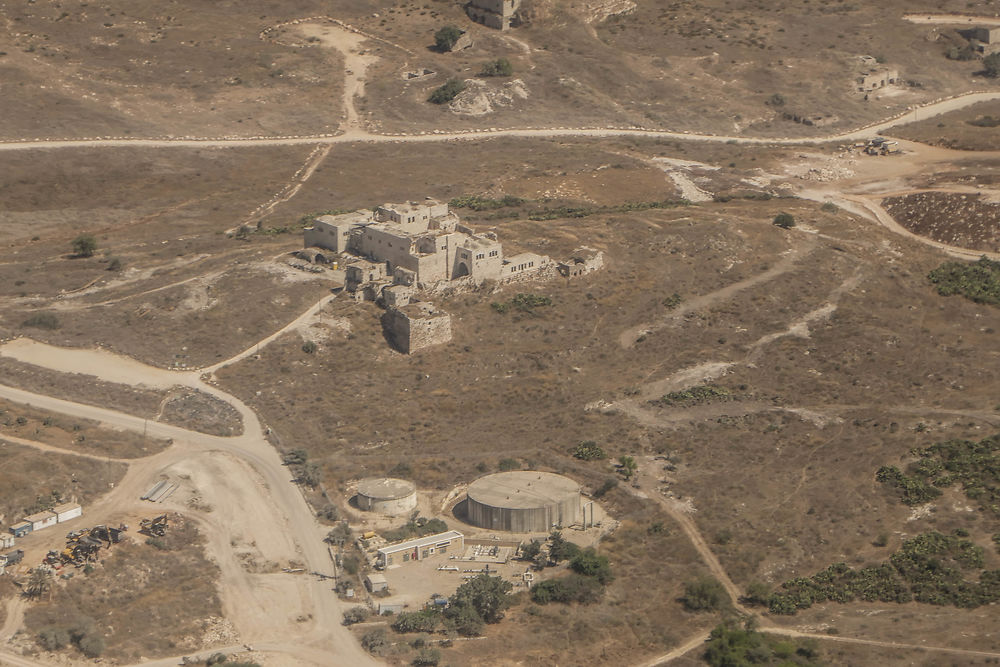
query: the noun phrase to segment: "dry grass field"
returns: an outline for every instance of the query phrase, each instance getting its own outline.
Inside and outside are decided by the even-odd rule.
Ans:
[[[32,448],[3,441],[0,433],[0,484],[4,490],[0,498],[0,513],[8,525],[28,514],[49,508],[59,502],[67,502],[72,499],[84,505],[94,502],[125,474],[126,464],[42,451]]]
[[[976,151],[994,151],[1000,149],[1000,127],[994,126],[984,120],[1000,117],[1000,104],[993,102],[984,102],[945,115],[920,121],[892,130],[892,135],[932,145],[959,150]]]
[[[96,422],[84,419],[78,419],[6,401],[0,401],[0,437],[8,435],[94,456],[107,456],[113,458],[137,458],[154,454],[168,445],[166,441],[151,437],[145,438],[138,434],[102,427]]]
[[[366,0],[344,0],[333,4],[302,0],[276,7],[265,2],[242,3],[239,11],[182,1],[167,9],[156,3],[110,0],[74,9],[48,4],[4,8],[0,68],[10,93],[31,90],[32,95],[6,94],[0,102],[4,136],[16,139],[109,136],[266,136],[329,133],[344,127],[342,105],[344,58],[340,52],[286,22],[307,17],[330,17],[347,22],[370,36],[361,46],[375,61],[367,71],[359,111],[369,127],[391,131],[450,128],[619,124],[736,134],[804,135],[818,130],[784,119],[785,114],[834,117],[831,127],[848,129],[924,101],[991,84],[976,76],[977,64],[946,59],[945,53],[962,39],[948,26],[919,25],[902,20],[905,13],[941,10],[935,2],[865,4],[846,2],[795,6],[746,0],[739,2],[640,3],[630,12],[628,1],[565,6],[548,0],[530,0],[524,7],[528,23],[504,36],[469,21],[459,4],[403,2],[386,5]],[[504,56],[513,63],[517,94],[505,80],[483,80],[463,105],[472,115],[425,102],[429,92],[452,76],[475,80],[484,62]],[[903,84],[864,98],[854,84],[864,54],[899,69]],[[435,31],[448,23],[469,30],[475,44],[465,51],[440,54],[433,49]],[[977,0],[962,7],[965,12],[991,14],[989,3]],[[420,68],[433,69],[434,76],[407,81],[404,72]]]

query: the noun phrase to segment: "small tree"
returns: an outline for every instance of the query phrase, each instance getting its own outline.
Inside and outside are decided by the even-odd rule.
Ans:
[[[983,62],[986,76],[993,78],[1000,76],[1000,53],[994,53],[984,57]]]
[[[510,605],[510,598],[509,594],[513,589],[513,585],[504,579],[486,574],[481,574],[460,585],[451,599],[451,607],[468,607],[475,610],[482,620],[487,623],[495,623],[503,618],[505,609]]]
[[[434,36],[436,48],[442,52],[447,52],[455,45],[463,33],[460,29],[452,25],[446,25],[435,32]]]
[[[619,467],[619,471],[623,476],[625,480],[629,480],[634,476],[637,471],[638,466],[633,456],[623,455],[618,458]]]
[[[550,536],[550,545],[549,556],[552,561],[558,562],[574,558],[580,551],[579,546],[564,539],[560,531],[553,531]]]
[[[527,561],[533,561],[539,554],[541,550],[541,542],[537,540],[531,540],[521,548],[521,559]]]
[[[98,246],[96,238],[90,234],[81,234],[72,241],[72,246],[75,256],[84,258],[93,256]]]
[[[485,63],[480,71],[480,75],[486,77],[509,77],[513,75],[513,67],[508,59],[504,58],[499,59]]]
[[[784,229],[787,229],[795,226],[795,221],[793,216],[787,212],[783,212],[774,217],[773,224]]]
[[[608,584],[614,579],[607,556],[600,555],[592,548],[587,548],[577,554],[570,562],[570,568],[575,572],[582,575],[596,578],[602,584]]]
[[[40,567],[32,570],[31,571],[27,584],[24,590],[26,595],[30,598],[39,598],[51,589],[51,574],[49,570]]]

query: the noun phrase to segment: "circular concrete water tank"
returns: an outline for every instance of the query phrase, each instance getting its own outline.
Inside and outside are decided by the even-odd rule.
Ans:
[[[517,471],[489,475],[476,480],[469,487],[467,494],[467,516],[470,523],[481,528],[513,532],[547,532],[554,526],[568,526],[580,520],[581,506],[581,488],[579,484],[563,476],[551,473],[528,471]]]
[[[416,487],[413,483],[405,480],[393,478],[370,478],[359,481],[357,488],[357,503],[360,509],[391,515],[406,514],[417,507]]]

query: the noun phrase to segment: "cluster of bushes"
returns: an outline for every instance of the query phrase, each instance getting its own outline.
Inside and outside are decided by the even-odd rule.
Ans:
[[[96,658],[102,655],[105,649],[105,642],[103,637],[96,627],[95,621],[91,617],[81,616],[74,621],[68,626],[50,626],[41,630],[38,635],[39,644],[47,651],[56,651],[71,645],[76,646],[87,658]]]
[[[764,664],[801,665],[818,664],[819,652],[813,640],[795,643],[758,632],[751,621],[747,621],[742,627],[729,623],[723,623],[715,627],[710,634],[703,656],[707,664],[713,667],[731,667],[741,665]]]
[[[518,206],[526,202],[524,199],[508,195],[498,199],[479,196],[477,195],[465,195],[465,196],[454,198],[449,202],[449,206],[453,208],[467,208],[476,211],[483,211]]]
[[[1000,118],[995,118],[989,114],[975,119],[967,120],[966,123],[973,126],[991,128],[1000,126]]]
[[[435,40],[435,45],[438,50],[442,52],[446,52],[450,50],[459,39],[464,32],[457,27],[452,25],[446,25],[436,31],[434,36]]]
[[[573,449],[573,456],[579,460],[589,461],[605,459],[607,455],[603,449],[594,441],[582,441]]]
[[[773,220],[774,225],[784,229],[788,229],[795,226],[795,221],[793,216],[785,211],[775,216]]]
[[[913,451],[920,459],[906,468],[909,476],[890,466],[881,468],[876,475],[878,480],[896,487],[900,492],[903,502],[912,505],[929,500],[941,494],[939,490],[959,483],[968,498],[979,503],[982,508],[1000,514],[1000,435],[994,435],[978,441],[956,439],[941,442]]]
[[[466,88],[465,82],[457,78],[451,78],[444,84],[432,92],[428,99],[429,102],[436,104],[444,104],[451,101]]]
[[[22,322],[22,326],[51,330],[59,329],[61,325],[55,313],[48,312],[37,313],[30,316]]]
[[[689,201],[682,199],[678,200],[652,201],[648,202],[631,202],[615,206],[587,207],[569,207],[563,206],[559,207],[538,209],[529,213],[528,218],[534,221],[544,221],[562,218],[581,218],[596,214],[603,214],[620,213],[656,209],[666,209],[689,205]]]
[[[487,77],[509,77],[513,75],[513,67],[507,58],[500,58],[499,59],[487,62],[483,66],[480,72],[480,76]]]
[[[556,531],[550,537],[549,561],[558,562],[569,559],[570,573],[565,576],[540,582],[531,588],[531,600],[538,604],[547,604],[551,602],[588,604],[598,601],[602,596],[604,587],[614,579],[608,558],[599,554],[591,547],[583,549],[563,538],[560,532]]]
[[[983,549],[968,540],[930,531],[904,542],[900,550],[893,554],[887,563],[855,570],[844,563],[838,563],[811,577],[793,579],[782,584],[781,589],[767,598],[767,605],[772,613],[793,614],[816,603],[831,601],[844,603],[856,600],[904,603],[914,601],[937,605],[952,605],[964,608],[972,608],[1000,600],[1000,570],[982,571],[978,582],[968,581],[966,572],[983,568]],[[754,595],[753,601],[760,601],[761,596]]]
[[[318,464],[309,461],[309,456],[307,451],[302,449],[295,449],[284,454],[283,459],[284,464],[288,466],[295,476],[295,482],[314,488],[321,483],[322,477]]]
[[[390,542],[401,541],[438,533],[444,532],[448,530],[448,526],[443,520],[434,518],[429,519],[418,516],[399,528],[383,532],[383,537]]]
[[[895,466],[883,466],[876,472],[876,480],[895,489],[903,503],[912,506],[923,504],[941,495],[941,491],[919,478],[907,476]]]
[[[491,307],[498,313],[503,314],[512,309],[528,314],[532,314],[536,308],[552,305],[552,299],[548,296],[526,293],[518,293],[508,301],[504,302],[495,302],[491,303]]]
[[[695,612],[720,610],[730,605],[730,599],[723,585],[716,578],[709,576],[705,576],[685,583],[684,593],[680,600],[687,610]]]
[[[946,262],[929,273],[928,279],[935,285],[939,295],[948,296],[959,294],[975,302],[992,305],[1000,305],[1000,262],[992,261],[982,256],[976,263],[956,261]]]
[[[444,610],[433,607],[414,612],[404,612],[396,616],[392,624],[393,630],[400,633],[432,633],[441,629],[467,636],[480,636],[484,625],[500,622],[511,603],[510,593],[514,586],[504,579],[486,574],[480,574],[459,586]],[[373,635],[367,645],[363,637],[362,643],[368,651],[377,653],[385,644],[385,636],[377,637]]]
[[[661,398],[654,402],[660,405],[673,407],[678,406],[690,406],[699,404],[714,400],[724,400],[732,398],[728,389],[714,385],[699,385],[685,390],[672,392],[664,395]]]

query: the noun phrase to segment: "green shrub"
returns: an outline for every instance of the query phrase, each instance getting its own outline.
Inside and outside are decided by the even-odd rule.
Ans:
[[[48,651],[56,651],[62,649],[70,643],[70,638],[69,631],[65,628],[53,626],[42,629],[39,633],[39,641],[42,647]]]
[[[370,611],[367,607],[361,606],[355,606],[343,613],[343,625],[347,626],[362,622],[368,619],[370,615]]]
[[[774,225],[784,229],[788,229],[795,226],[795,222],[794,218],[790,213],[783,212],[774,217],[773,223]]]
[[[415,612],[402,612],[396,617],[391,626],[394,631],[401,633],[420,632],[431,633],[435,631],[441,622],[441,615],[436,609],[426,609]]]
[[[312,354],[316,352],[319,346],[313,341],[306,341],[302,346],[301,350],[307,354]]]
[[[429,102],[436,104],[445,104],[452,100],[466,88],[466,84],[461,80],[457,78],[451,78],[444,84],[432,92],[428,99]]]
[[[676,406],[683,406],[687,407],[715,400],[727,400],[732,398],[728,389],[714,385],[701,385],[678,391],[670,392],[662,396],[657,402],[658,404],[671,407]]]
[[[502,458],[498,463],[498,470],[502,472],[517,470],[521,468],[520,463],[516,459],[510,458]]]
[[[90,234],[82,234],[73,239],[71,244],[75,256],[85,258],[93,256],[97,249],[98,245],[96,238]]]
[[[569,560],[575,557],[580,551],[580,547],[574,543],[568,541],[563,538],[560,531],[555,531],[550,534],[550,543],[549,558],[553,561],[558,563],[564,560]]]
[[[578,574],[594,578],[604,585],[609,584],[614,578],[610,567],[609,560],[606,556],[598,554],[593,547],[588,547],[573,557],[569,564],[570,569]]]
[[[436,48],[442,52],[446,52],[450,50],[463,34],[463,31],[452,25],[446,25],[436,31],[434,35]]]
[[[61,325],[57,316],[53,313],[46,312],[33,314],[23,321],[22,325],[26,327],[30,327],[51,330],[59,329]]]
[[[928,278],[935,285],[939,295],[948,296],[959,294],[975,302],[992,305],[1000,305],[1000,262],[992,261],[983,256],[976,262],[949,261],[930,272]]]
[[[123,263],[121,259],[117,257],[114,257],[109,260],[106,270],[115,272],[120,271],[123,267]]]
[[[923,480],[905,475],[896,466],[883,466],[876,472],[876,480],[896,490],[904,504],[911,506],[923,504],[941,495],[941,491],[928,484]]]
[[[366,632],[361,639],[361,644],[364,649],[372,654],[379,655],[389,646],[386,629],[379,628]]]
[[[499,59],[487,62],[483,66],[480,72],[480,76],[489,77],[509,77],[513,75],[513,67],[507,58],[500,58]]]
[[[435,648],[421,648],[413,659],[411,664],[417,667],[434,667],[438,665],[440,661],[441,655],[439,650]]]
[[[531,590],[531,600],[537,604],[560,603],[567,604],[571,603],[590,604],[599,601],[604,590],[601,583],[594,577],[572,573],[566,576],[554,579],[545,580],[534,585]]]
[[[580,443],[573,449],[573,456],[579,460],[589,461],[605,459],[607,455],[603,449],[594,441],[587,440]]]
[[[729,598],[722,584],[714,578],[709,576],[705,576],[698,579],[685,583],[683,596],[679,599],[687,610],[697,612],[719,610],[729,605]]]
[[[85,635],[78,640],[78,646],[85,656],[92,659],[102,655],[106,647],[103,637],[95,632],[92,632]]]

